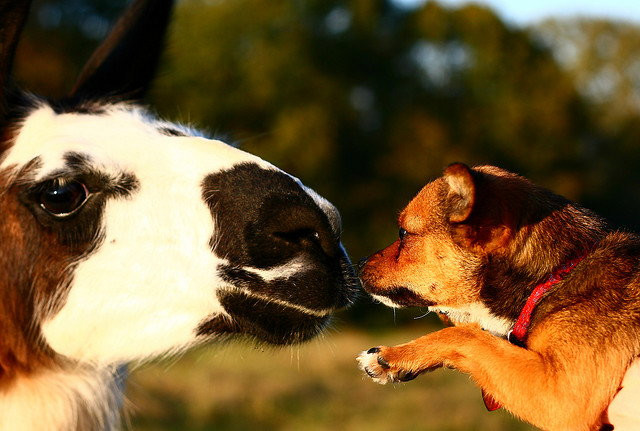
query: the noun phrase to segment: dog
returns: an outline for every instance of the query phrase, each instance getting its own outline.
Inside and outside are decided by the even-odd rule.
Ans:
[[[359,366],[377,383],[407,381],[439,367],[450,367],[469,374],[482,391],[488,409],[503,407],[524,420],[544,430],[611,430],[616,421],[607,415],[607,408],[616,396],[618,413],[631,403],[630,393],[640,394],[638,367],[623,385],[624,374],[640,353],[640,239],[636,234],[614,229],[598,215],[517,175],[493,166],[470,167],[456,162],[445,169],[442,176],[426,185],[399,215],[399,238],[392,244],[369,257],[360,270],[364,289],[379,301],[391,307],[422,306],[443,315],[455,325],[394,347],[378,346],[358,355]]]
[[[184,126],[161,120],[135,101],[143,97],[153,75],[172,6],[171,0],[135,0],[87,63],[73,89],[63,100],[50,100],[18,89],[11,80],[12,59],[29,9],[29,1],[2,0],[0,8],[0,290],[0,430],[90,431],[119,428],[120,387],[116,370],[124,364],[177,353],[197,344],[236,334],[279,345],[301,342],[318,334],[329,322],[332,312],[351,304],[355,291],[355,276],[340,240],[341,222],[335,207],[297,179],[257,157]]]

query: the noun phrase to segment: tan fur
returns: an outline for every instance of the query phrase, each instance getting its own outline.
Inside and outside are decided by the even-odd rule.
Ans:
[[[361,274],[364,286],[369,293],[394,300],[393,294],[401,287],[432,307],[462,307],[476,304],[488,307],[499,318],[515,321],[533,287],[569,258],[583,254],[587,255],[567,279],[546,295],[535,311],[525,349],[483,330],[479,325],[453,321],[460,324],[394,347],[379,346],[360,355],[361,367],[377,382],[410,380],[421,373],[445,366],[469,374],[480,387],[515,415],[545,430],[589,430],[608,429],[607,407],[618,392],[627,369],[640,353],[640,281],[636,267],[640,254],[640,239],[630,234],[612,231],[597,216],[513,174],[494,167],[470,168],[457,164],[445,170],[444,176],[425,186],[400,215],[399,224],[408,234],[369,258]]]

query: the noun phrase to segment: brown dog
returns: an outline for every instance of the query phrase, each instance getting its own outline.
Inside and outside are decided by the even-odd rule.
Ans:
[[[421,373],[445,366],[468,373],[483,390],[488,407],[502,405],[520,418],[546,430],[578,430],[613,429],[605,411],[620,389],[625,372],[640,352],[640,238],[632,234],[611,229],[603,220],[589,211],[519,176],[491,166],[469,168],[462,164],[453,164],[445,170],[443,176],[426,185],[400,214],[400,239],[367,259],[361,275],[365,289],[377,299],[390,306],[424,306],[447,316],[455,325],[398,346],[373,348],[358,357],[361,367],[378,383],[410,380]]]

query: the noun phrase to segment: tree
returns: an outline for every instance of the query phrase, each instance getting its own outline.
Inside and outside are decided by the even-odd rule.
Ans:
[[[451,10],[432,1],[415,10],[400,9],[386,1],[309,1],[305,2],[241,0],[211,2],[192,0],[181,3],[166,67],[155,94],[163,112],[216,130],[230,131],[244,148],[262,155],[303,178],[337,203],[345,218],[347,241],[356,256],[364,255],[392,238],[394,215],[429,178],[437,176],[443,167],[454,161],[498,164],[541,180],[560,192],[579,197],[583,190],[577,174],[585,163],[583,135],[590,132],[583,103],[570,78],[558,65],[549,50],[534,41],[526,31],[509,28],[489,9],[474,4]]]
[[[598,132],[590,135],[586,143],[588,159],[585,191],[581,196],[584,201],[616,220],[630,227],[637,228],[640,209],[640,176],[637,171],[640,164],[640,131],[637,126],[640,120],[640,28],[630,23],[592,19],[569,19],[565,20],[548,20],[533,28],[533,35],[552,50],[558,62],[567,72],[577,89],[587,101],[588,117],[592,125]]]

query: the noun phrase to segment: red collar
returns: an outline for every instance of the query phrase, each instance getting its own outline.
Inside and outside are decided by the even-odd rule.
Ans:
[[[555,285],[561,281],[571,272],[574,267],[584,259],[585,255],[583,255],[567,262],[555,270],[546,280],[535,287],[527,300],[518,317],[512,330],[507,334],[507,338],[511,343],[522,347],[526,347],[526,340],[528,329],[530,325],[533,312],[537,304],[548,291]],[[495,400],[492,396],[483,391],[482,394],[485,405],[488,411],[493,411],[501,408],[501,404]]]
[[[507,339],[512,343],[524,347],[528,329],[530,325],[533,312],[537,304],[550,289],[552,287],[564,279],[572,270],[575,266],[583,260],[585,256],[584,255],[571,260],[556,269],[546,280],[535,287],[526,302],[512,330],[508,332]]]

